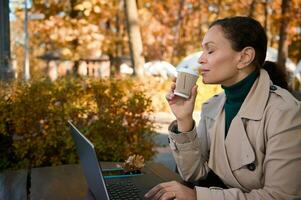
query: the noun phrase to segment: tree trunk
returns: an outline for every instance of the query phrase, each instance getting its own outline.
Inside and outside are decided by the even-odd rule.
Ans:
[[[198,5],[199,10],[200,8],[200,12],[198,12],[198,23],[199,25],[198,38],[203,38],[201,37],[202,35],[202,24],[203,26],[202,19],[202,13],[203,15],[202,10],[203,12],[202,5],[202,0],[199,0],[197,5]]]
[[[301,27],[301,7],[299,7],[298,10],[298,16],[297,14],[298,18],[296,19],[300,19],[298,21],[298,26]],[[298,63],[301,59],[301,50],[299,50],[298,53],[297,61]],[[299,30],[298,35],[297,39],[298,38],[297,40],[300,42],[301,42],[301,33]]]
[[[264,28],[266,33],[268,33],[268,0],[266,0],[263,2],[264,6]]]
[[[26,0],[24,2],[24,30],[25,34],[24,43],[24,80],[26,81],[30,80],[30,60],[29,55],[30,57],[29,50],[29,40],[28,23],[28,1]]]
[[[134,75],[138,76],[139,77],[143,77],[144,72],[143,70],[143,66],[145,62],[143,54],[143,48],[140,30],[138,16],[138,12],[136,2],[136,0],[125,0],[124,3],[126,19],[127,28],[129,37],[129,41],[131,56],[132,63],[134,67]]]
[[[175,62],[174,61],[175,56],[176,57],[178,49],[179,42],[180,38],[182,22],[183,18],[183,16],[182,12],[185,4],[185,0],[180,0],[179,4],[178,15],[177,20],[178,18],[176,26],[175,31],[174,43],[172,51],[171,63]]]
[[[281,9],[281,14],[280,25],[279,36],[278,51],[278,55],[277,62],[279,66],[285,68],[285,64],[288,53],[288,47],[287,34],[288,18],[289,0],[282,0]]]
[[[10,48],[10,34],[9,13],[9,0],[1,0],[0,5],[0,41],[1,39],[0,46],[0,80],[8,80],[13,78],[13,72],[10,59],[11,59]]]
[[[256,4],[256,0],[252,0],[252,2],[251,2],[248,16],[251,17],[255,16],[254,15],[255,8]]]
[[[220,0],[218,0],[217,5],[217,9],[215,19],[214,21],[219,19],[220,15],[220,12],[222,8],[222,1]]]

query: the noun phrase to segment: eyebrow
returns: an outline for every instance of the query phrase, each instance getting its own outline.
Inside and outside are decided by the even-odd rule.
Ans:
[[[210,41],[208,42],[207,42],[204,44],[202,44],[203,48],[204,46],[208,48],[209,45],[211,44],[215,45],[215,43]]]

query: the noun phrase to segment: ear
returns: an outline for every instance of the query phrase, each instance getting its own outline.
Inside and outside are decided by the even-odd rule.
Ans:
[[[245,47],[240,53],[240,57],[239,61],[237,65],[237,69],[241,70],[242,69],[250,65],[253,61],[255,57],[255,51],[253,47]]]

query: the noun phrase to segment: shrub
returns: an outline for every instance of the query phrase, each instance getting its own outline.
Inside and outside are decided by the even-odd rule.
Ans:
[[[103,161],[122,161],[130,155],[135,153],[143,155],[148,160],[154,155],[152,138],[153,124],[149,117],[152,111],[151,106],[151,101],[138,86],[137,82],[126,79],[110,79],[106,80],[80,79],[75,79],[69,77],[53,82],[46,79],[27,83],[21,82],[14,82],[8,85],[1,85],[0,100],[0,142],[1,147],[0,168],[23,168],[64,164],[75,163],[77,158],[74,145],[66,123],[70,118],[79,128],[94,144],[97,152]]]

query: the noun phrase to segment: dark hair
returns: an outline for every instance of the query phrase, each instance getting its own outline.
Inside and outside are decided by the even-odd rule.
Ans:
[[[256,20],[252,18],[248,17],[240,16],[235,16],[237,17],[232,17],[221,19],[215,21],[209,26],[210,28],[213,26],[218,25],[222,27],[225,37],[230,41],[232,48],[236,51],[240,51],[246,47],[253,47],[255,51],[255,57],[252,63],[258,71],[263,68],[268,72],[271,79],[273,83],[287,89],[288,85],[286,79],[286,74],[276,63],[270,62],[265,62],[267,47],[267,36],[264,29],[260,23]]]

